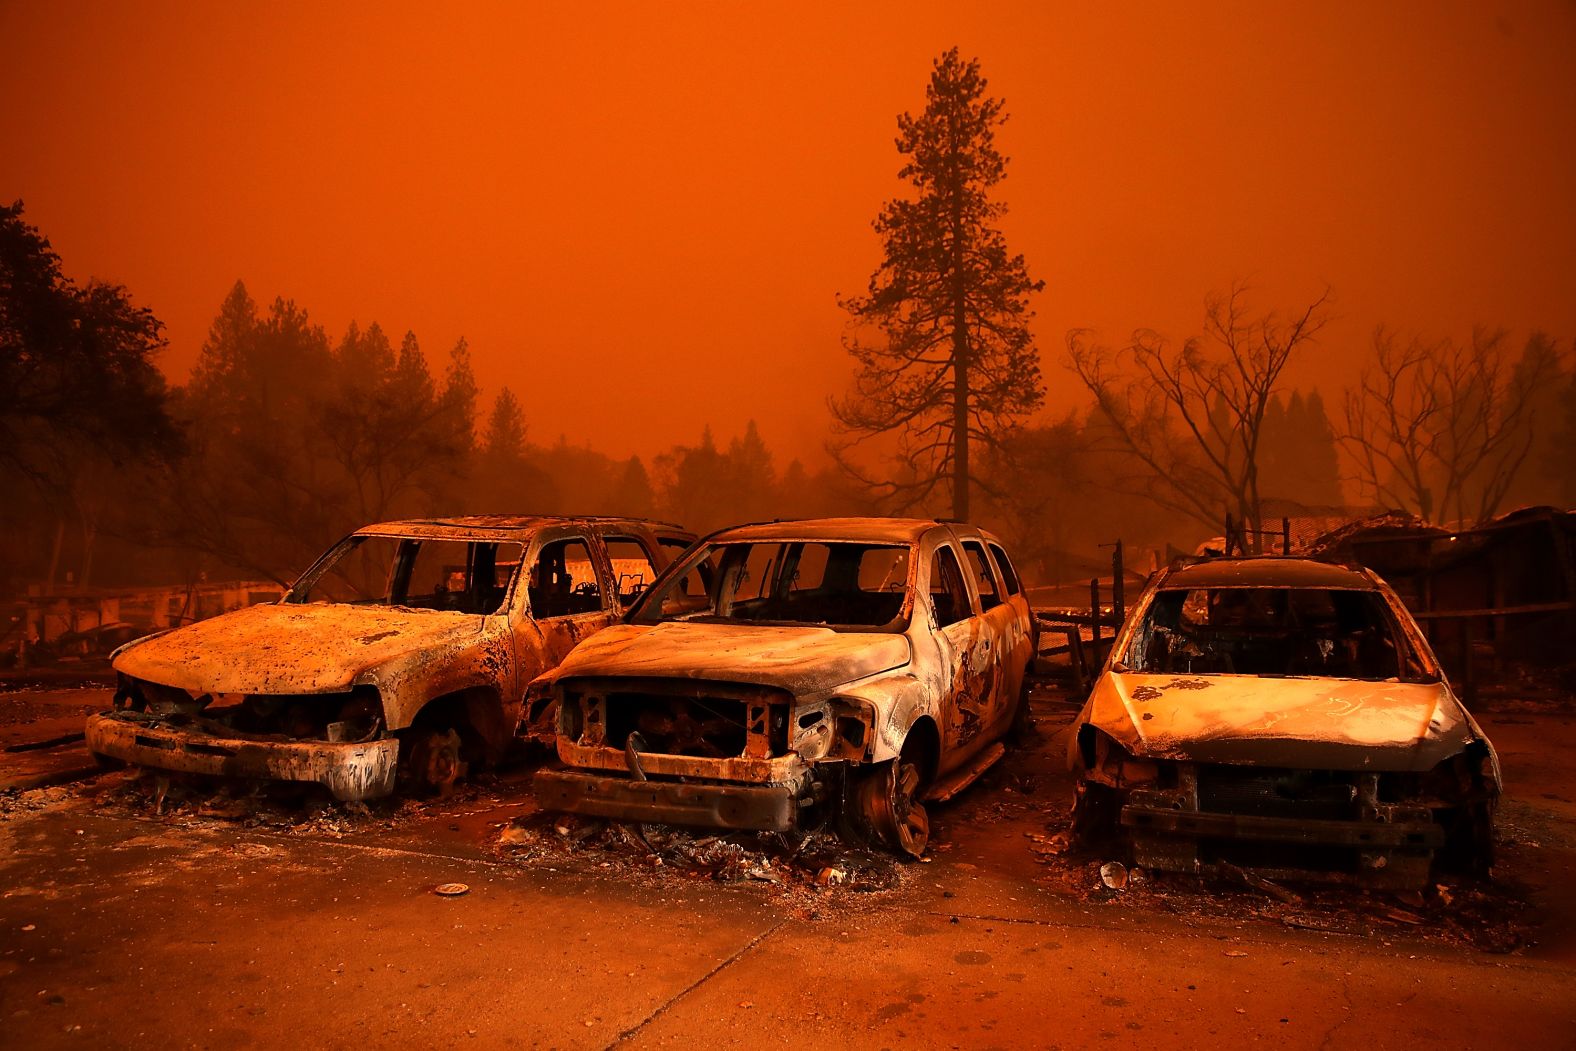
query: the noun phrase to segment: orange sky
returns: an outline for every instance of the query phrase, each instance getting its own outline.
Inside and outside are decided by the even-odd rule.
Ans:
[[[1060,363],[1067,328],[1093,325],[1115,341],[1140,324],[1184,335],[1197,330],[1203,293],[1243,276],[1260,288],[1259,302],[1290,304],[1333,284],[1340,318],[1291,378],[1338,396],[1376,323],[1462,336],[1477,321],[1576,336],[1576,4],[1158,4],[1090,14],[1086,4],[755,4],[503,5],[489,13],[435,14],[437,6],[53,4],[0,0],[0,198],[21,197],[74,276],[118,280],[168,324],[167,371],[183,379],[223,295],[238,276],[259,300],[293,296],[337,337],[352,318],[416,331],[435,365],[461,333],[469,339],[486,398],[506,383],[522,398],[534,440],[588,442],[620,456],[692,440],[707,421],[725,438],[754,416],[779,458],[816,455],[826,431],[825,396],[848,382],[836,294],[861,291],[878,256],[869,221],[896,192],[895,114],[921,108],[930,59],[953,43],[977,58],[1013,117],[998,139],[1013,160],[1004,191],[1009,239],[1046,283],[1035,325],[1057,409],[1081,403]]]

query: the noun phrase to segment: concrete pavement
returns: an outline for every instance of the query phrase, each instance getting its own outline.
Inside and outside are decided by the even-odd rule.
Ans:
[[[1524,924],[1526,946],[1510,954],[1483,953],[1437,924],[1386,920],[1389,901],[1313,899],[1295,910],[1244,892],[1092,889],[1081,864],[1042,860],[1028,844],[1062,808],[1054,725],[1062,708],[1045,709],[1041,744],[937,814],[937,848],[929,863],[906,865],[895,889],[873,892],[717,882],[606,849],[565,850],[522,861],[495,847],[499,831],[531,805],[510,783],[398,819],[354,819],[345,832],[196,817],[194,807],[127,806],[119,774],[82,788],[52,788],[11,796],[0,810],[0,1047],[360,1047],[389,1045],[507,1047],[723,1046],[846,1047],[1186,1047],[1264,1043],[1296,1048],[1541,1047],[1576,1046],[1576,964],[1566,912],[1544,908]],[[1523,785],[1509,819],[1507,863],[1537,878],[1523,889],[1543,906],[1570,884],[1571,825],[1563,798],[1576,798],[1549,773],[1572,738],[1569,720],[1528,716],[1506,725],[1501,747],[1539,777],[1537,792]],[[468,894],[444,899],[432,890],[446,881],[468,884]]]

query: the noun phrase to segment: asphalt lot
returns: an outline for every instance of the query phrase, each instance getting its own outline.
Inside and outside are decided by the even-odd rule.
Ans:
[[[651,831],[649,846],[615,827],[579,826],[533,812],[527,766],[441,802],[379,804],[362,813],[319,801],[210,791],[124,771],[0,794],[0,1046],[362,1047],[401,1044],[500,1046],[1182,1047],[1262,1043],[1293,1047],[1551,1047],[1576,1045],[1576,909],[1566,897],[1576,869],[1576,715],[1512,705],[1481,717],[1500,750],[1508,782],[1496,881],[1485,887],[1450,884],[1419,899],[1297,886],[1283,900],[1249,888],[1154,876],[1113,891],[1100,882],[1099,862],[1061,849],[1070,789],[1061,761],[1071,704],[1038,695],[1039,738],[934,816],[933,849],[923,863],[897,864],[813,838],[790,859],[786,848]],[[106,694],[3,694],[0,727],[14,744]],[[82,764],[69,744],[53,748],[63,771]],[[437,896],[438,885],[466,884],[463,896]],[[0,753],[6,775],[22,753]]]

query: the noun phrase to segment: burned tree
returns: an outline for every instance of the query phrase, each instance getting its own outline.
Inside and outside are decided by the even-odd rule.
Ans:
[[[852,394],[829,402],[837,430],[846,437],[832,449],[843,467],[906,508],[925,500],[949,477],[954,517],[969,518],[970,442],[995,446],[1014,423],[1038,407],[1044,395],[1027,299],[1044,285],[1029,278],[1023,256],[1009,254],[1003,233],[993,225],[1007,209],[989,193],[1004,178],[1007,160],[994,146],[995,129],[1006,120],[1002,100],[989,97],[977,61],[963,61],[954,47],[934,63],[923,113],[899,116],[898,151],[908,159],[899,174],[917,190],[916,198],[888,201],[873,225],[883,241],[884,257],[864,296],[839,300],[857,330],[872,327],[882,334],[876,345],[851,335],[846,347],[859,364]],[[884,482],[871,481],[847,460],[851,447],[880,435],[896,438],[900,478]]]
[[[1156,332],[1141,329],[1119,354],[1089,343],[1084,329],[1068,333],[1069,366],[1096,399],[1099,415],[1109,427],[1109,443],[1141,468],[1132,480],[1134,488],[1163,506],[1216,528],[1227,510],[1242,523],[1251,549],[1261,523],[1261,440],[1268,407],[1289,361],[1326,324],[1328,291],[1288,319],[1271,312],[1254,318],[1245,306],[1245,288],[1238,283],[1228,295],[1213,295],[1206,300],[1205,334],[1174,348]]]
[[[1504,332],[1476,328],[1465,346],[1448,339],[1430,343],[1414,337],[1404,344],[1382,326],[1374,334],[1375,360],[1345,397],[1345,431],[1340,438],[1356,462],[1358,483],[1377,500],[1415,510],[1423,519],[1483,522],[1491,518],[1515,480],[1534,442],[1532,402],[1542,386],[1558,375],[1558,360],[1551,354],[1526,354],[1520,368],[1510,369],[1503,352]]]

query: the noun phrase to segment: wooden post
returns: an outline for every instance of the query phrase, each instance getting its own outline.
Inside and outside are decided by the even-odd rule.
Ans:
[[[1229,557],[1233,552],[1233,540],[1234,536],[1233,527],[1233,518],[1230,512],[1227,512],[1225,516],[1225,547],[1224,554]]]
[[[1101,643],[1100,596],[1098,578],[1090,578],[1092,644],[1088,656],[1090,663],[1087,671],[1092,682],[1096,668],[1100,666],[1101,660],[1100,648]]]
[[[1097,649],[1100,641],[1100,592],[1098,578],[1092,578],[1090,582],[1091,619],[1093,631],[1093,640]]]
[[[1119,625],[1125,621],[1124,545],[1122,540],[1118,539],[1115,543],[1113,557],[1113,603],[1115,619]]]
[[[1464,679],[1462,694],[1463,701],[1469,705],[1475,705],[1477,697],[1477,680],[1473,649],[1474,632],[1473,627],[1473,618],[1465,617],[1461,619],[1462,628],[1461,637],[1463,651],[1462,672]]]
[[[1283,517],[1282,522],[1282,554],[1289,556],[1290,552],[1290,530],[1289,517]]]
[[[1081,636],[1081,630],[1077,624],[1067,626],[1065,631],[1068,642],[1068,654],[1075,690],[1080,694],[1084,692],[1088,684],[1088,670],[1085,663],[1086,658]]]

